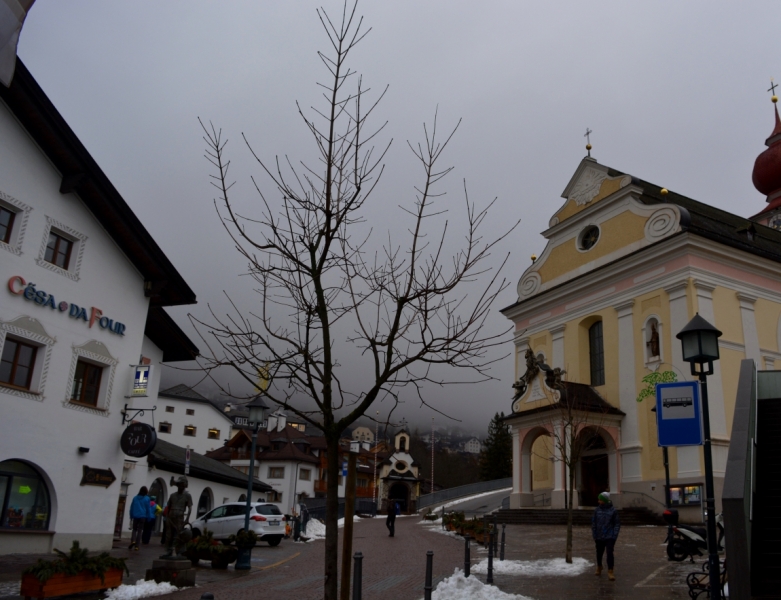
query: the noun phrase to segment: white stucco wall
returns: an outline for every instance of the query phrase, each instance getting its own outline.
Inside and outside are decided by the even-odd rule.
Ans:
[[[191,449],[201,454],[222,447],[225,439],[229,439],[232,425],[231,420],[213,406],[203,402],[182,400],[163,397],[153,398],[149,397],[147,404],[157,406],[154,418],[155,428],[160,439],[184,448],[189,445]],[[160,431],[160,425],[163,421],[172,424],[171,433],[164,433]],[[194,426],[196,430],[196,436],[184,436],[184,426]],[[220,431],[217,439],[208,439],[208,432],[211,427]],[[174,412],[166,412],[166,407],[172,407]],[[185,414],[187,410],[192,410],[194,414],[190,415]],[[151,419],[143,418],[144,422],[151,423]],[[142,406],[137,400],[136,405]]]
[[[18,254],[0,246],[0,326],[25,316],[35,319],[52,342],[43,352],[48,360],[45,382],[38,394],[22,394],[0,386],[0,460],[14,459],[26,461],[38,468],[49,483],[52,507],[49,529],[57,533],[51,536],[0,533],[0,553],[68,547],[74,538],[91,550],[110,550],[124,457],[119,446],[121,411],[131,383],[131,364],[136,364],[142,351],[148,302],[143,293],[143,278],[75,194],[59,194],[60,176],[2,102],[0,104],[0,191],[31,207]],[[112,382],[111,391],[105,402],[105,410],[87,410],[68,403],[74,365],[74,348],[95,341],[113,358],[116,366],[104,368],[103,383]],[[46,243],[47,217],[85,236],[77,280],[36,263]],[[104,315],[126,325],[123,337],[52,308],[39,305],[11,292],[6,282],[16,275],[55,297],[57,303],[65,301],[87,308],[99,307]],[[112,470],[118,479],[109,488],[80,485],[83,466]],[[5,329],[0,332],[0,352],[7,333]],[[90,448],[87,454],[77,452],[80,446]]]

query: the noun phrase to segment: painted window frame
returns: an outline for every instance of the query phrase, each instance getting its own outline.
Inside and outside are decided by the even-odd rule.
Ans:
[[[285,466],[268,466],[268,479],[285,479]]]
[[[28,222],[29,214],[32,210],[31,207],[8,194],[0,190],[0,206],[14,213],[14,220],[11,226],[10,234],[7,241],[0,241],[0,248],[18,256],[22,254],[22,245]]]
[[[44,392],[48,373],[52,347],[56,340],[47,334],[38,320],[27,316],[22,316],[8,322],[0,322],[0,355],[4,349],[6,340],[10,337],[23,343],[36,346],[37,350],[33,368],[32,378],[28,389],[23,389],[8,384],[0,383],[0,393],[3,393],[41,402],[45,400]]]
[[[110,408],[113,389],[113,384],[118,360],[112,356],[105,344],[96,340],[90,340],[81,346],[73,347],[71,364],[63,407],[105,417],[110,416]],[[93,405],[72,400],[71,395],[79,362],[86,362],[103,369],[99,389],[97,403]]]
[[[87,239],[87,236],[76,230],[46,215],[46,223],[39,253],[39,257],[35,261],[37,265],[42,267],[50,271],[60,274],[74,281],[78,281]],[[58,266],[46,260],[46,253],[50,234],[53,230],[58,235],[73,242],[68,267],[64,268]]]

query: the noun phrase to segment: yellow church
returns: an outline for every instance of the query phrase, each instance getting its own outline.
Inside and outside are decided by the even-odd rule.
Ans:
[[[562,194],[564,202],[550,219],[544,251],[519,278],[516,302],[501,312],[514,323],[516,393],[508,420],[513,436],[513,485],[510,508],[539,506],[564,507],[570,467],[574,472],[574,506],[594,506],[598,492],[609,490],[616,507],[645,507],[660,513],[665,501],[665,468],[662,449],[658,445],[653,396],[646,392],[655,375],[693,381],[676,335],[697,313],[724,333],[719,341],[720,358],[708,380],[714,471],[718,511],[720,502],[741,359],[752,358],[760,368],[773,369],[781,357],[781,121],[775,109],[775,128],[765,144],[769,147],[756,159],[753,176],[754,186],[767,197],[767,206],[751,218],[734,215],[601,164],[589,155],[581,161]],[[702,511],[704,472],[702,447],[669,448],[670,499],[685,519],[697,520]],[[563,460],[562,441],[574,440],[572,460]]]

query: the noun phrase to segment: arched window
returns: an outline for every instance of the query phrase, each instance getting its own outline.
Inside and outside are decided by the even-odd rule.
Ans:
[[[210,488],[206,487],[200,495],[197,507],[197,516],[200,517],[202,516],[212,509],[212,497]]]
[[[46,484],[38,472],[32,467],[23,462],[12,460],[0,461],[0,501],[2,508],[0,515],[0,528],[21,529],[48,530],[50,513],[50,505],[49,494]]]
[[[597,386],[604,385],[605,381],[604,364],[603,327],[602,321],[596,321],[589,329],[589,346],[590,372],[591,386]]]

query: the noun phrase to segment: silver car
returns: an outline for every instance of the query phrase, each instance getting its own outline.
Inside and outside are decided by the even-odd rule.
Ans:
[[[222,505],[205,514],[192,522],[193,535],[197,537],[203,531],[207,529],[213,533],[213,539],[226,539],[244,529],[246,502],[236,502]],[[285,534],[286,519],[276,504],[268,503],[251,503],[250,508],[250,530],[256,533],[259,540],[266,541],[271,546],[278,546]]]

